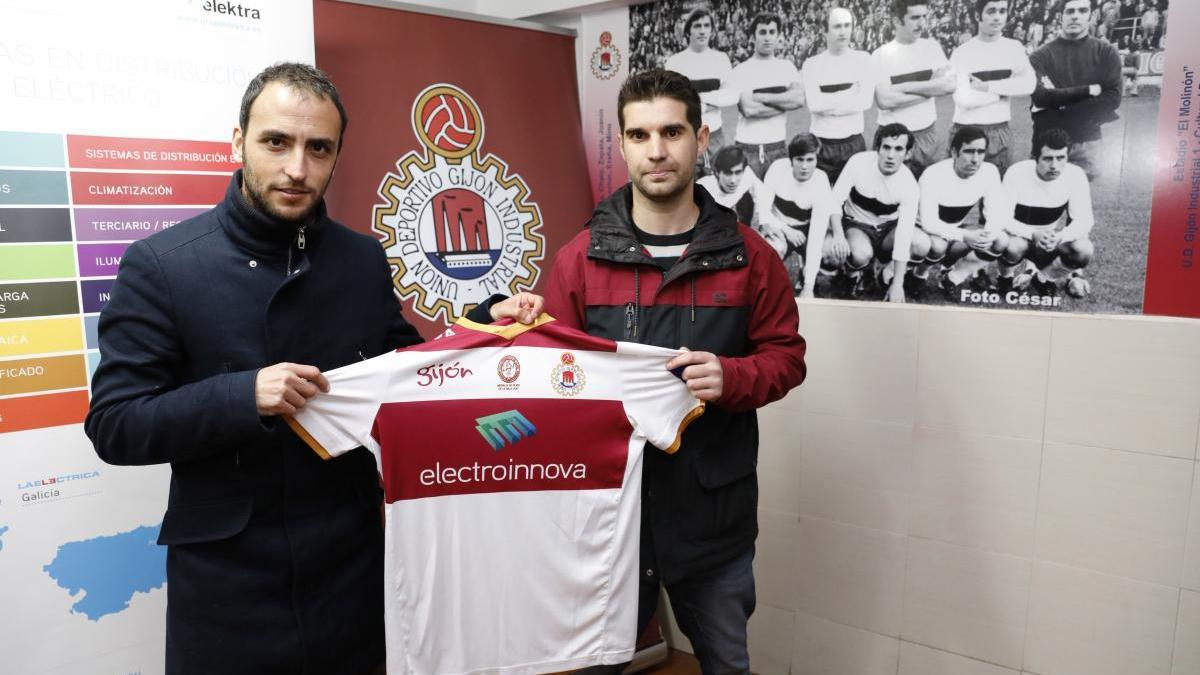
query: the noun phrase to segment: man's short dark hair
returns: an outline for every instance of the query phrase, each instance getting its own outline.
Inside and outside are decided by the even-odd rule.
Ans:
[[[914,138],[912,132],[904,125],[900,123],[894,122],[885,125],[879,126],[876,130],[873,143],[873,150],[879,150],[884,139],[887,138],[903,136],[906,137],[906,150],[911,150],[914,142]]]
[[[891,13],[893,17],[898,20],[902,20],[906,15],[910,7],[917,6],[928,6],[931,0],[892,0],[891,5]]]
[[[777,14],[770,12],[762,12],[755,15],[751,21],[749,29],[751,36],[755,35],[759,26],[774,23],[778,31],[782,31],[784,26],[782,18]]]
[[[1052,14],[1055,15],[1061,16],[1065,10],[1066,6],[1071,0],[1059,0],[1057,4],[1054,8]],[[1085,0],[1088,2],[1089,12],[1094,12],[1096,9],[1096,0]]]
[[[789,159],[794,159],[808,154],[819,153],[821,146],[821,142],[819,138],[812,133],[804,132],[798,134],[792,138],[787,147],[787,150]]]
[[[713,160],[713,168],[716,173],[729,173],[739,166],[747,165],[748,162],[743,149],[735,145],[727,145],[717,152]]]
[[[951,140],[951,148],[952,152],[956,152],[961,151],[962,147],[967,144],[982,139],[985,141],[985,150],[989,143],[987,136],[983,129],[977,126],[971,125],[966,125],[961,127],[956,131]]]
[[[337,148],[341,150],[342,142],[348,122],[348,117],[341,101],[336,87],[325,73],[315,67],[303,63],[281,62],[270,66],[263,70],[250,81],[242,98],[239,116],[239,124],[244,135],[248,129],[250,111],[254,102],[269,83],[278,82],[292,89],[310,93],[332,102],[338,111],[341,122]]]
[[[624,133],[625,127],[624,108],[630,103],[651,101],[656,98],[670,98],[685,104],[687,122],[691,125],[694,133],[698,133],[701,126],[701,104],[699,95],[689,79],[679,73],[664,69],[654,69],[638,72],[628,77],[623,84],[618,95],[618,108],[617,113],[620,131]]]
[[[1044,131],[1034,139],[1032,157],[1035,159],[1039,158],[1043,149],[1048,148],[1055,150],[1068,149],[1071,143],[1071,137],[1066,131],[1060,128],[1051,128]]]
[[[982,17],[982,13],[988,4],[1001,1],[1005,2],[1006,9],[1011,9],[1011,0],[975,0],[975,8],[974,15],[976,19],[980,19]]]
[[[708,17],[712,23],[712,12],[706,7],[698,7],[690,12],[685,19],[683,27],[683,35],[690,38],[690,32],[694,23],[703,18]]]

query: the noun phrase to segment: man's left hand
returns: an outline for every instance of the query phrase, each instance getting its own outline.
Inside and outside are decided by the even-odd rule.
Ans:
[[[493,321],[510,318],[523,324],[531,324],[542,312],[544,305],[544,300],[542,296],[527,292],[520,292],[499,303],[493,304],[490,308],[490,313]]]
[[[671,359],[666,366],[670,371],[682,367],[682,378],[691,392],[697,399],[708,402],[713,402],[719,399],[723,391],[723,369],[717,356],[709,352],[691,351],[684,347],[680,347],[683,353]]]

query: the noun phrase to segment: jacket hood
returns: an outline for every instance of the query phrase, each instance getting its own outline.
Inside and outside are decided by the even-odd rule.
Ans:
[[[636,239],[632,214],[632,185],[627,183],[599,204],[588,223],[591,233],[588,253],[589,257],[624,263],[644,263],[650,261]],[[744,244],[734,212],[718,203],[698,184],[693,191],[694,200],[700,210],[692,241],[684,256],[736,249],[740,256]]]

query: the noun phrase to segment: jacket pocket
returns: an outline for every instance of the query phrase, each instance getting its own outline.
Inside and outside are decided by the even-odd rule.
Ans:
[[[698,457],[695,463],[695,468],[700,486],[710,490],[725,486],[746,477],[756,471],[756,459],[753,454],[747,452],[731,453],[727,456],[721,456],[721,452],[705,453]]]
[[[242,499],[201,504],[178,505],[170,507],[165,514],[157,543],[163,545],[191,544],[218,541],[230,538],[241,532],[249,521],[252,509],[252,500],[248,497]]]

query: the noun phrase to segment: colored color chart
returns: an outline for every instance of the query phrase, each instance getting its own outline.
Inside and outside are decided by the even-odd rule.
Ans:
[[[228,143],[11,132],[0,131],[0,433],[79,423],[87,413],[89,380],[99,361],[97,331],[99,313],[107,301],[124,252],[131,243],[205,211],[222,198],[235,164]]]

